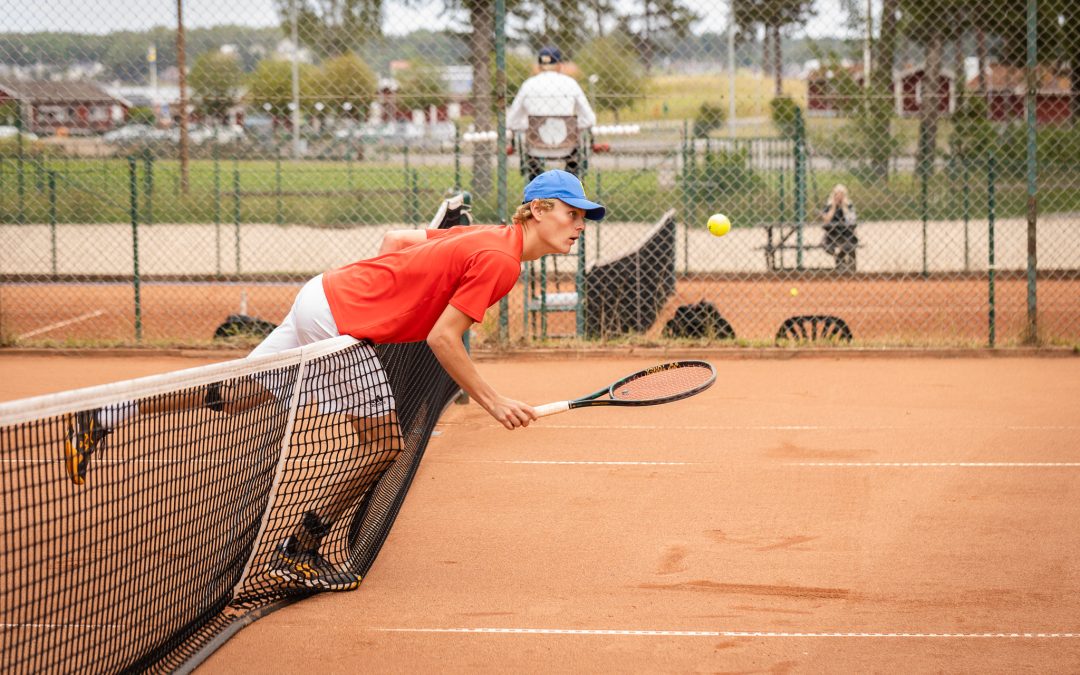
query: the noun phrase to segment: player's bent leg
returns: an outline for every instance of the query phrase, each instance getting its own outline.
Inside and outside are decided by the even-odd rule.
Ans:
[[[65,470],[74,484],[80,486],[85,483],[88,467],[92,455],[104,449],[105,439],[109,432],[101,423],[99,417],[100,409],[88,411],[83,411],[67,417],[65,444]]]

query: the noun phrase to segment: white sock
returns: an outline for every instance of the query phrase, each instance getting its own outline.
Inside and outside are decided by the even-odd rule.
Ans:
[[[138,407],[136,403],[132,402],[124,402],[102,407],[98,414],[98,420],[101,425],[107,429],[111,429],[116,427],[138,414]]]

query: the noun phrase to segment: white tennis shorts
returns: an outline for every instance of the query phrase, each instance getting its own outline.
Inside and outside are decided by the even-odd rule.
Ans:
[[[304,401],[313,397],[323,414],[339,413],[361,417],[380,417],[396,410],[396,404],[384,371],[374,349],[368,343],[358,346],[355,357],[361,362],[354,368],[340,368],[340,361],[332,357],[319,359],[308,364],[301,394]],[[306,283],[298,293],[290,310],[281,324],[270,333],[248,356],[253,357],[276,353],[331,338],[338,337],[339,333],[323,288],[321,274]],[[257,378],[279,398],[289,394],[288,382],[269,374]]]

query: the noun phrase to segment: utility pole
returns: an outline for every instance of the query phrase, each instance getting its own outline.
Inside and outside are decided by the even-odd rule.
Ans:
[[[189,147],[188,124],[188,104],[186,74],[185,32],[183,18],[183,0],[177,0],[177,21],[178,25],[176,38],[178,75],[179,79],[180,113],[179,121],[180,129],[179,149],[180,159],[180,187],[182,194],[187,195],[189,191]]]

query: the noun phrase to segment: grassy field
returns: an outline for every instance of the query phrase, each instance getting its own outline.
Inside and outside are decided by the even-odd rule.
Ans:
[[[174,159],[154,162],[151,182],[141,162],[138,177],[140,223],[222,222],[300,224],[345,227],[362,224],[427,222],[443,194],[455,183],[453,167],[415,166],[407,174],[402,167],[355,165],[351,169],[342,162],[283,162],[250,160],[238,162],[193,161],[190,166],[190,190],[186,196],[179,190],[179,165]],[[592,171],[585,179],[587,190],[612,205],[612,218],[628,221],[651,221],[669,208],[675,208],[699,221],[715,210],[722,210],[741,224],[791,219],[794,213],[794,187],[791,172],[746,169],[709,173],[701,169],[704,158],[699,155],[699,170],[693,181],[663,176],[649,166],[633,169]],[[42,174],[56,173],[55,203],[51,201],[47,179],[39,180],[38,168],[24,168],[22,210],[12,161],[7,160],[0,182],[0,221],[48,223],[53,216],[58,223],[126,222],[130,220],[130,186],[127,163],[123,159],[51,161],[42,164]],[[807,173],[807,211],[811,218],[835,182],[848,183],[864,220],[916,219],[923,216],[921,184],[912,173],[899,173],[886,182],[860,176],[857,172],[821,169]],[[987,210],[986,173],[971,170],[966,178],[958,172],[938,171],[927,184],[927,218],[981,217]],[[1000,178],[994,186],[998,217],[1022,216],[1026,208],[1026,184],[1021,180]],[[1080,210],[1080,192],[1070,180],[1050,182],[1040,190],[1040,203],[1054,211]],[[481,222],[495,222],[495,194],[476,196],[475,213]],[[508,195],[520,195],[524,181],[513,163],[508,178]],[[472,175],[463,171],[463,185],[469,189]],[[239,177],[239,200],[233,190]],[[149,200],[145,188],[153,183]]]
[[[690,75],[663,74],[651,77],[646,90],[646,97],[628,111],[619,115],[622,120],[673,120],[694,119],[702,103],[720,105],[727,113],[730,88],[729,75],[722,73]],[[741,119],[765,117],[769,116],[769,102],[773,97],[773,79],[749,71],[741,70],[736,73],[735,84],[736,115]],[[801,107],[805,107],[806,97],[806,84],[803,80],[785,79],[783,83],[783,92],[792,97]],[[605,121],[615,121],[611,113],[604,113]]]

